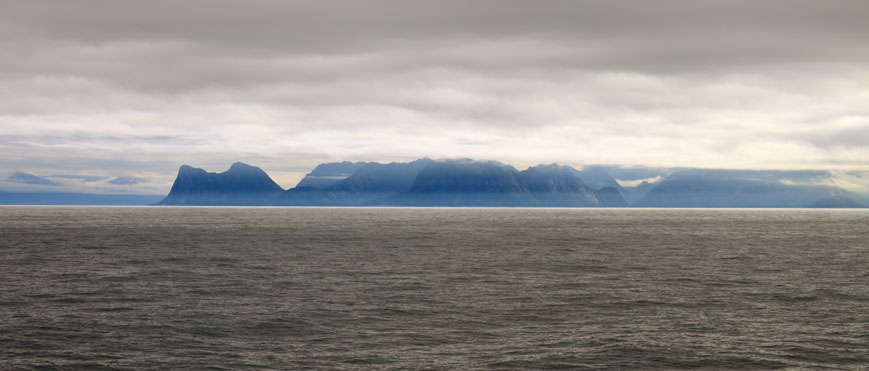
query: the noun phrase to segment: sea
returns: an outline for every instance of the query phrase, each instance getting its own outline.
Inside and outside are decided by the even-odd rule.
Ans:
[[[869,210],[727,209],[338,208],[198,207],[0,207],[0,370],[293,370],[426,369],[430,370],[585,369],[821,369],[866,370],[869,363]]]

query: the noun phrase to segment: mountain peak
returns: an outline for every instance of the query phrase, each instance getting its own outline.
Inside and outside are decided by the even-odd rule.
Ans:
[[[189,179],[195,177],[201,176],[208,173],[204,169],[198,168],[193,167],[185,164],[180,167],[176,178],[176,184],[179,179]]]
[[[235,162],[230,166],[229,170],[249,170],[254,169],[261,170],[260,168],[241,162]]]
[[[231,205],[243,205],[262,204],[268,201],[263,195],[276,195],[283,191],[262,169],[236,161],[227,171],[220,173],[212,173],[200,168],[194,168],[188,165],[182,165],[179,170],[178,176],[173,184],[169,194],[160,204],[167,205],[208,205],[212,204]]]
[[[571,167],[566,165],[562,165],[555,163],[549,164],[539,164],[535,166],[529,167],[526,171],[559,171],[576,170]]]

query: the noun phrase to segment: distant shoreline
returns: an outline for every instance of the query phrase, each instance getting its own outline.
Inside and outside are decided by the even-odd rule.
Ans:
[[[60,207],[64,208],[87,207],[132,208],[172,209],[185,208],[212,208],[216,209],[223,208],[252,209],[456,209],[483,209],[506,210],[623,210],[627,211],[636,210],[730,210],[783,211],[787,210],[800,211],[808,211],[853,210],[864,211],[869,210],[867,207],[855,208],[822,208],[800,207],[789,208],[785,207],[778,208],[772,207],[676,207],[547,207],[521,206],[311,206],[281,205],[133,205],[109,204],[105,205],[97,204],[0,204],[0,207]]]

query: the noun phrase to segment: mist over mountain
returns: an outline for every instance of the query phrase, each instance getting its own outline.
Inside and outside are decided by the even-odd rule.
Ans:
[[[830,182],[824,184],[819,181],[830,179],[830,173],[823,171],[762,171],[693,169],[675,173],[663,180],[633,205],[639,207],[723,207],[794,208],[826,205],[817,201],[833,198],[840,199],[839,205],[858,205],[853,199],[857,196],[836,186]],[[849,199],[853,203],[842,203],[841,199]]]
[[[334,184],[330,189],[335,191],[358,192],[403,192],[411,189],[421,170],[427,166],[432,160],[424,158],[407,163],[399,163],[395,162],[387,164],[373,163],[368,163],[361,167],[349,177]]]
[[[595,191],[594,194],[598,201],[598,206],[605,207],[626,207],[630,204],[623,198],[622,194],[618,189],[611,187],[605,187]]]
[[[846,196],[838,195],[832,195],[834,196],[827,197],[814,202],[809,207],[816,208],[859,208],[864,207],[852,198]]]
[[[296,206],[439,206],[544,207],[752,207],[860,207],[857,196],[836,186],[827,171],[763,171],[684,169],[676,170],[661,179],[662,170],[628,169],[635,178],[650,175],[655,177],[623,181],[632,186],[624,186],[603,166],[593,166],[578,170],[568,166],[554,164],[533,166],[521,171],[500,162],[463,159],[433,160],[425,158],[406,163],[344,162],[321,164],[312,171],[294,188],[283,190],[262,169],[238,162],[222,173],[212,173],[185,165],[180,168],[175,182],[169,194],[159,205],[273,205]]]
[[[366,162],[354,162],[345,161],[341,162],[325,163],[319,165],[302,179],[296,186],[296,188],[326,188],[350,176],[361,167],[370,163]]]
[[[658,185],[658,183],[651,183],[647,181],[644,181],[633,187],[623,187],[619,190],[625,200],[629,205],[636,203],[640,199],[646,195],[647,193]]]
[[[532,206],[567,207],[623,206],[624,202],[619,195],[614,199],[607,198],[601,200],[594,189],[590,188],[581,177],[581,173],[572,167],[554,164],[531,167],[518,173],[521,182],[526,191],[532,195]]]
[[[602,167],[598,166],[583,167],[585,168],[578,172],[578,176],[583,179],[586,184],[593,189],[601,189],[605,187],[610,187],[621,191],[622,187],[618,182],[609,172]]]
[[[517,170],[511,166],[494,161],[476,161],[465,159],[459,160],[450,160],[433,162],[427,166],[419,173],[410,190],[415,193],[440,192],[449,192],[453,193],[464,192],[518,192],[521,188],[519,181],[515,175]]]
[[[497,206],[520,207],[579,207],[624,206],[624,201],[617,195],[602,202],[597,198],[594,190],[586,186],[579,176],[580,172],[568,166],[553,165],[539,165],[520,172],[511,166],[493,161],[446,160],[433,162],[420,172],[410,191],[382,200],[383,204],[414,206]]]
[[[280,205],[297,206],[362,206],[384,197],[409,190],[421,169],[429,163],[429,159],[425,158],[407,163],[396,163],[382,164],[374,162],[364,163],[337,163],[343,164],[332,168],[344,170],[355,167],[355,171],[347,177],[322,188],[299,186],[286,191],[275,202]]]
[[[383,205],[422,206],[518,206],[522,200],[520,196],[522,189],[520,181],[516,175],[517,170],[510,166],[494,161],[474,161],[462,160],[433,161],[419,172],[409,191],[381,201]]]

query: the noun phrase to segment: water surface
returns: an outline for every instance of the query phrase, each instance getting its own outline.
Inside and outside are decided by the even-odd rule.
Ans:
[[[295,369],[372,369],[687,368],[802,368],[861,369],[869,365],[869,213],[865,210],[725,210],[559,209],[32,207],[0,207],[0,369]]]

